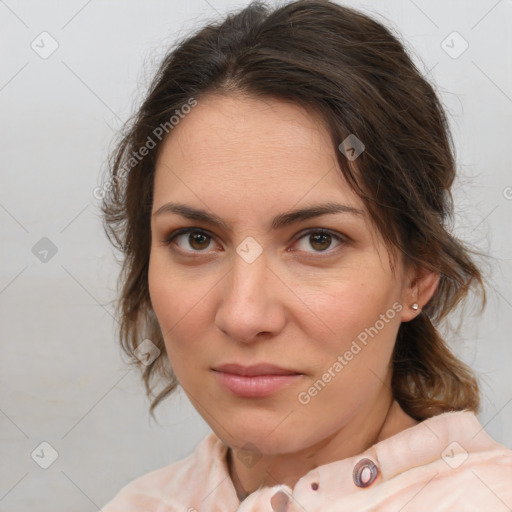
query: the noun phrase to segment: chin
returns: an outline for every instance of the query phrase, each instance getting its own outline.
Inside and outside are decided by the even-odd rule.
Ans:
[[[224,423],[227,427],[226,431],[217,424],[209,425],[216,434],[225,444],[234,449],[247,451],[262,455],[273,455],[297,452],[308,445],[307,435],[303,436],[296,425],[289,424],[285,419],[287,415],[278,415],[274,413],[264,418],[261,411],[253,415],[240,410],[240,418],[224,417]]]

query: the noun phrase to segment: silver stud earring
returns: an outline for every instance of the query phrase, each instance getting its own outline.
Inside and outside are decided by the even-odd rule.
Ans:
[[[418,311],[419,309],[419,305],[417,303],[413,303],[411,306],[411,309],[415,311]]]

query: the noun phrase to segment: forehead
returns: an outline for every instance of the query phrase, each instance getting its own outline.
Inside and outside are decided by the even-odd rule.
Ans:
[[[163,144],[157,162],[155,180],[155,202],[166,199],[169,194],[176,196],[193,192],[197,195],[211,197],[213,190],[219,199],[233,199],[233,195],[241,199],[248,200],[252,197],[268,197],[269,201],[277,196],[288,205],[295,203],[307,195],[313,195],[326,201],[342,199],[361,209],[363,204],[345,181],[338,166],[334,146],[328,131],[318,116],[293,103],[274,99],[263,99],[237,94],[233,95],[209,95],[199,99],[197,105],[179,121]]]
[[[319,117],[307,111],[297,104],[270,98],[258,98],[239,93],[235,94],[212,94],[201,97],[189,114],[183,116],[179,123],[172,131],[168,141],[171,146],[175,144],[195,147],[197,156],[202,156],[206,149],[220,155],[233,149],[245,149],[257,148],[261,150],[263,146],[268,146],[274,150],[280,146],[284,152],[289,148],[299,149],[304,146],[310,149],[314,149],[313,137],[316,142],[328,136]]]

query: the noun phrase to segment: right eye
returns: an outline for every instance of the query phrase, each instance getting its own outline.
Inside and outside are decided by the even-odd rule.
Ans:
[[[166,245],[171,245],[171,243],[177,246],[181,251],[190,253],[205,252],[212,243],[213,239],[209,234],[202,230],[199,230],[195,228],[185,228],[174,232],[162,242]]]

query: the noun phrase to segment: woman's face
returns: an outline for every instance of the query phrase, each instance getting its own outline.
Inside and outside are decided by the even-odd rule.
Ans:
[[[389,396],[390,359],[400,322],[410,320],[409,280],[400,261],[392,272],[386,247],[361,202],[340,175],[329,134],[319,121],[294,104],[271,100],[213,95],[200,99],[196,107],[173,128],[160,153],[155,173],[149,282],[151,300],[165,340],[166,349],[177,378],[199,413],[225,443],[238,449],[250,443],[263,453],[288,453],[314,445],[341,429],[365,408],[372,408],[377,396]]]

